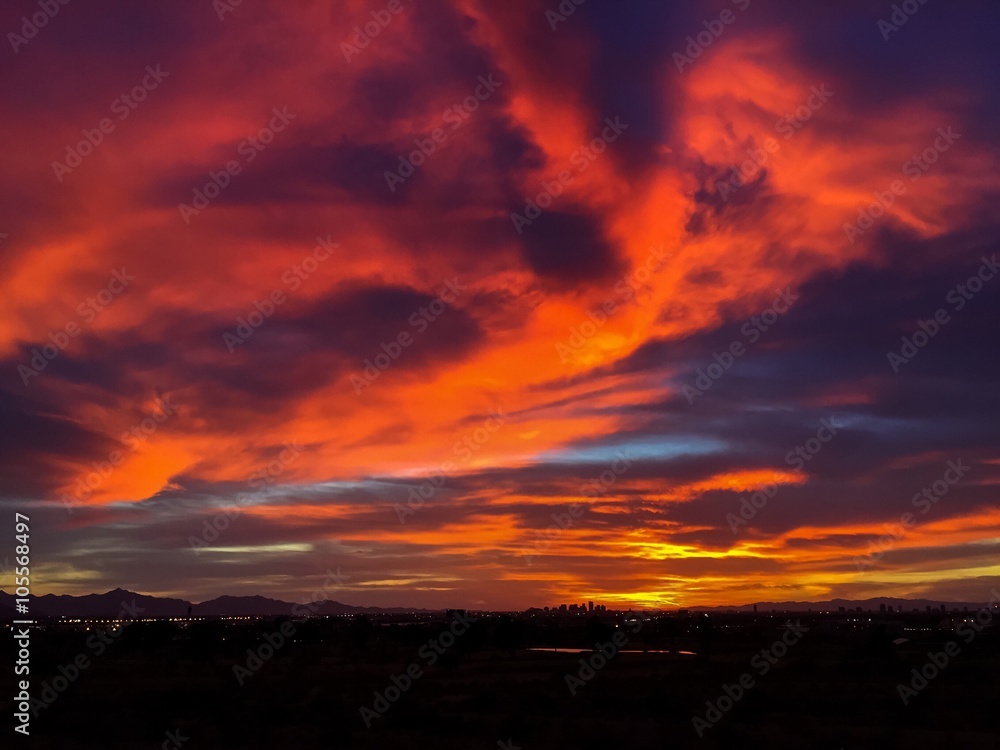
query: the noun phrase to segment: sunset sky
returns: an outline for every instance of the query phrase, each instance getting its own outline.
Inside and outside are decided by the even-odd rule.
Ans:
[[[347,582],[318,596],[357,605],[513,608],[585,601],[647,608],[892,595],[983,601],[1000,581],[1000,270],[997,3],[927,1],[896,25],[891,2],[806,3],[780,0],[629,1],[437,0],[68,2],[50,16],[37,2],[13,0],[0,9],[3,161],[0,184],[0,505],[8,532],[15,510],[31,516],[33,592],[83,594],[121,588],[200,601],[224,594],[308,597],[338,568]]]

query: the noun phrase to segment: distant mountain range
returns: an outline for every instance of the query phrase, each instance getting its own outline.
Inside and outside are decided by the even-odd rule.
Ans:
[[[197,604],[181,599],[153,597],[118,588],[105,593],[78,596],[49,594],[30,598],[28,617],[107,618],[125,617],[158,618],[197,616],[265,616],[300,615],[308,612],[321,615],[369,614],[394,614],[441,611],[398,607],[387,608],[355,606],[331,600],[318,601],[307,605],[257,596],[223,596]],[[763,614],[774,610],[787,612],[826,611],[838,612],[841,606],[851,612],[860,607],[863,612],[878,612],[883,604],[895,611],[900,605],[904,614],[916,609],[924,612],[928,606],[938,611],[943,604],[948,610],[979,609],[986,602],[951,602],[921,599],[873,598],[865,600],[836,599],[816,602],[757,602],[758,611]],[[16,619],[14,596],[0,590],[0,620]],[[700,612],[753,611],[754,604],[714,607],[692,606],[687,610]]]
[[[181,599],[152,597],[119,588],[105,593],[79,596],[49,594],[29,597],[29,617],[105,618],[132,617],[131,608],[142,618],[159,618],[197,616],[275,616],[310,613],[322,615],[365,614],[385,614],[434,611],[408,608],[388,608],[353,606],[330,600],[324,600],[305,605],[257,596],[223,596],[198,604]],[[0,590],[0,619],[15,619],[15,597]]]
[[[939,611],[942,605],[949,610],[961,610],[967,606],[971,611],[985,606],[988,602],[951,602],[939,600],[888,598],[883,597],[863,600],[836,599],[816,602],[785,601],[781,602],[757,602],[758,612],[783,611],[829,611],[838,612],[840,607],[853,611],[860,607],[863,612],[873,611],[878,612],[882,604],[895,611],[901,606],[904,613],[910,613],[914,608],[924,612],[928,606]],[[694,611],[753,611],[754,603],[745,605],[708,607],[693,606],[688,609]]]

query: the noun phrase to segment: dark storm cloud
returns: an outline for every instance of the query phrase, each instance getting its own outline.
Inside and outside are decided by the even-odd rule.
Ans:
[[[61,414],[55,409],[31,398],[0,389],[0,424],[4,425],[0,433],[0,497],[22,497],[45,494],[67,477],[66,462],[81,460],[115,447],[115,442]]]
[[[522,227],[521,240],[526,260],[535,273],[550,283],[557,286],[609,278],[621,268],[614,246],[605,236],[599,221],[589,214],[565,209],[545,211],[528,226]]]

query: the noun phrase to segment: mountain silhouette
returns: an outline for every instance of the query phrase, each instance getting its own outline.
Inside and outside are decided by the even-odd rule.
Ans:
[[[165,618],[195,616],[273,616],[315,614],[320,615],[337,615],[361,613],[384,613],[427,612],[432,610],[398,607],[387,608],[356,606],[329,600],[324,600],[305,604],[272,599],[261,596],[222,596],[197,604],[182,599],[154,597],[117,588],[102,594],[91,594],[79,596],[50,594],[29,597],[29,617],[104,618]],[[24,616],[15,614],[15,596],[0,590],[0,617],[6,620]]]

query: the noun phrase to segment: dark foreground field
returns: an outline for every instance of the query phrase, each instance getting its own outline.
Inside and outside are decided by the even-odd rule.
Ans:
[[[904,748],[908,750],[1000,748],[1000,650],[995,629],[954,631],[933,617],[862,623],[803,616],[804,635],[784,637],[787,648],[774,647],[789,631],[781,626],[787,617],[716,617],[711,620],[668,618],[628,624],[624,617],[556,622],[481,615],[449,648],[429,643],[449,628],[446,620],[407,625],[338,619],[294,623],[294,634],[268,658],[248,661],[247,648],[260,652],[266,634],[280,633],[281,620],[131,624],[99,650],[95,632],[55,626],[33,633],[32,692],[36,699],[82,653],[89,666],[43,695],[54,699],[33,718],[27,748],[78,748],[414,748],[456,749],[540,748]],[[591,655],[526,651],[527,646],[582,646],[596,642],[614,644],[616,631],[624,649],[666,649],[699,652],[695,654],[618,653],[604,666]],[[904,706],[897,685],[911,685],[913,668],[925,668],[929,653],[946,653],[951,640],[959,650]],[[7,716],[3,748],[18,745]],[[0,683],[13,696],[12,676],[8,669]],[[599,666],[592,674],[580,665],[584,655]],[[699,738],[692,717],[703,719]],[[240,685],[233,666],[245,668]]]

